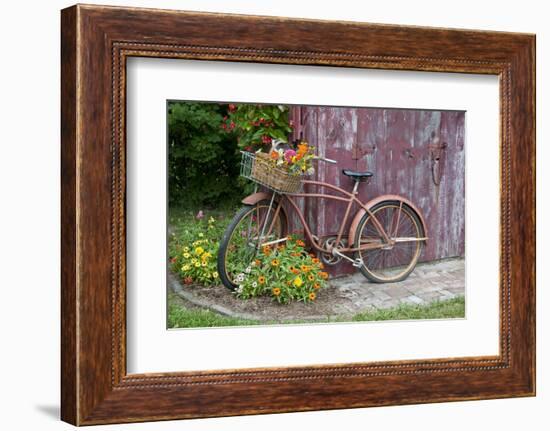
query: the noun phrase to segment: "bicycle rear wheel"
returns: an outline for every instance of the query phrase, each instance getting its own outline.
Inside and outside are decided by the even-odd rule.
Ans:
[[[217,266],[221,281],[229,290],[235,290],[238,284],[237,279],[245,270],[253,260],[262,244],[284,238],[287,231],[287,222],[285,214],[282,210],[275,216],[278,203],[274,202],[272,207],[267,199],[252,206],[245,206],[240,209],[224,232],[219,248]],[[270,225],[272,229],[268,232]]]
[[[362,244],[368,244],[381,245],[376,248],[357,252],[357,256],[363,260],[363,265],[359,268],[363,275],[371,281],[377,283],[386,283],[402,281],[413,271],[420,256],[423,245],[424,230],[419,218],[415,211],[398,201],[384,201],[371,208],[372,215],[367,212],[361,220],[356,233],[355,244],[357,248]],[[386,246],[384,239],[375,226],[374,217],[381,224],[384,230],[394,243]]]

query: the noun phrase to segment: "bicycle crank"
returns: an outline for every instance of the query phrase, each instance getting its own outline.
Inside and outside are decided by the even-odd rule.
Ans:
[[[341,240],[337,245],[336,241],[337,237],[329,237],[324,240],[323,244],[323,248],[332,251],[319,254],[324,264],[331,265],[335,265],[339,263],[342,259],[343,255],[335,254],[334,251],[338,248],[344,247],[345,243]]]

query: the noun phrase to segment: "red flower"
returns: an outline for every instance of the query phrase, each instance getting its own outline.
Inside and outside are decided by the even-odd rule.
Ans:
[[[272,140],[272,138],[266,135],[263,135],[261,139],[262,139],[262,143],[266,144],[270,144]]]
[[[184,283],[188,285],[191,284],[192,284],[193,280],[192,277],[188,276],[184,278]]]
[[[237,108],[236,109],[236,105],[232,104],[229,104],[229,110],[230,112],[234,112]]]
[[[170,259],[172,260],[170,260],[173,265],[176,261],[176,258],[174,257],[172,258]]]

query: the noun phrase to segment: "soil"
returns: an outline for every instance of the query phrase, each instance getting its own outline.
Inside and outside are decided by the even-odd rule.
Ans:
[[[343,313],[335,313],[335,303],[343,301],[336,288],[330,286],[318,292],[317,299],[313,303],[294,302],[286,304],[281,304],[267,297],[250,298],[245,300],[237,298],[231,291],[222,285],[216,286],[185,285],[175,280],[174,276],[172,283],[174,292],[186,303],[192,307],[209,308],[221,314],[248,319],[277,322],[300,320],[313,321],[326,321],[335,317],[345,317]]]

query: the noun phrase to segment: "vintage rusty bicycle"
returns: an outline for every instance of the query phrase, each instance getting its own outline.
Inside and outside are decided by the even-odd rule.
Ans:
[[[233,291],[237,286],[235,278],[254,258],[263,247],[276,245],[287,240],[289,235],[287,211],[295,211],[309,243],[326,265],[334,265],[344,260],[348,261],[355,267],[371,282],[386,283],[402,281],[414,270],[427,239],[427,229],[421,212],[410,200],[397,195],[381,195],[365,203],[357,198],[360,183],[368,183],[373,173],[343,169],[341,173],[354,181],[353,189],[348,191],[329,183],[305,179],[306,177],[291,175],[285,170],[273,166],[264,154],[258,153],[242,152],[241,176],[253,181],[264,189],[255,192],[242,200],[243,206],[236,214],[224,233],[220,245],[218,256],[218,271],[223,284]],[[328,199],[341,202],[346,208],[343,218],[339,222],[338,232],[333,235],[319,236],[313,232],[295,198],[318,199]],[[354,204],[358,207],[351,222],[349,230],[345,232]],[[336,164],[334,160],[316,156],[315,161]],[[311,192],[300,190],[308,185],[312,188],[324,190]]]

